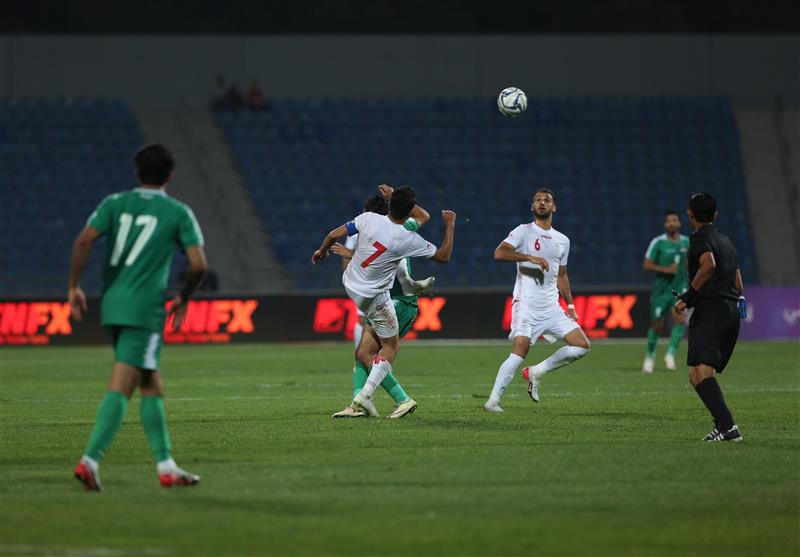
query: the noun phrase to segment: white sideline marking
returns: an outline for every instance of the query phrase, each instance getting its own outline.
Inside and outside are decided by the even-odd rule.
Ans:
[[[555,392],[546,394],[548,398],[593,397],[661,396],[688,393],[688,390],[662,390],[660,391],[613,391]],[[291,396],[269,395],[232,395],[221,397],[167,397],[167,401],[191,402],[200,401],[229,400],[294,400],[298,397]],[[80,403],[93,402],[98,402],[100,398],[82,398],[48,399],[26,398],[13,400],[4,400],[3,403],[31,403],[76,402]],[[800,388],[748,388],[744,389],[726,388],[725,392],[731,392],[748,394],[769,393],[800,393]],[[435,399],[450,399],[473,398],[473,394],[454,394],[434,394],[417,396],[418,400]],[[325,396],[321,395],[313,396],[303,395],[302,400],[326,400],[346,398],[335,394]],[[474,384],[470,387],[468,386],[464,389],[481,390],[486,390],[486,397],[492,385],[485,384]],[[320,386],[316,384],[294,385],[291,387],[305,387]],[[524,395],[515,393],[507,393],[504,397],[515,397]],[[414,388],[422,387],[418,385]]]
[[[115,557],[149,555],[162,555],[167,553],[166,549],[157,547],[116,548],[102,547],[61,547],[26,544],[0,544],[0,554],[6,555],[10,554],[15,555],[41,555],[51,557]]]

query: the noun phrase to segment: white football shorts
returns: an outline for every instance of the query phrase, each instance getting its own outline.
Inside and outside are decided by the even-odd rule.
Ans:
[[[371,324],[379,338],[391,338],[399,335],[399,328],[398,321],[393,301],[391,300],[389,292],[383,292],[373,298],[366,298],[357,294],[345,287],[347,294],[357,307]]]
[[[531,344],[535,344],[540,337],[544,336],[548,341],[553,342],[561,339],[580,326],[566,314],[560,306],[556,306],[546,311],[534,310],[531,304],[523,300],[514,300],[512,304],[512,312],[511,331],[508,338],[513,341],[514,337],[521,336],[530,338]]]

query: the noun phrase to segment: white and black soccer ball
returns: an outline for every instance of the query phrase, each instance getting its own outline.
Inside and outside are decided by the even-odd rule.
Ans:
[[[497,101],[498,110],[507,117],[516,117],[523,113],[527,108],[527,97],[523,90],[516,87],[507,87],[500,92]]]

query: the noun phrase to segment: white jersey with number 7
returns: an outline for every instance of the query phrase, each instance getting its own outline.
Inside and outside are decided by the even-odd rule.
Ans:
[[[343,283],[347,289],[366,298],[372,298],[391,288],[399,262],[408,257],[431,258],[438,249],[419,235],[404,228],[403,224],[396,224],[386,216],[373,213],[363,213],[345,225],[350,236],[359,234],[353,257],[343,275]]]

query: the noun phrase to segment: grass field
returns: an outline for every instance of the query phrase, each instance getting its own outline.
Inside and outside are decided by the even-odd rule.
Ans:
[[[166,347],[162,356],[173,445],[178,463],[204,477],[197,489],[161,490],[138,419],[138,400],[132,403],[124,427],[102,466],[103,494],[85,493],[70,474],[87,441],[111,362],[110,348],[1,349],[2,459],[0,538],[1,555],[667,555],[797,555],[800,547],[800,354],[797,343],[741,343],[721,384],[746,441],[736,444],[699,443],[712,424],[682,371],[641,375],[641,344],[598,344],[586,359],[544,378],[537,407],[527,399],[522,379],[516,377],[504,402],[505,415],[488,415],[479,410],[509,346],[405,346],[396,365],[397,376],[420,404],[418,413],[403,420],[331,420],[329,415],[349,402],[351,355],[349,346],[292,346]],[[382,413],[391,411],[390,399],[381,392],[377,398]],[[553,348],[536,346],[529,361],[550,353]]]

